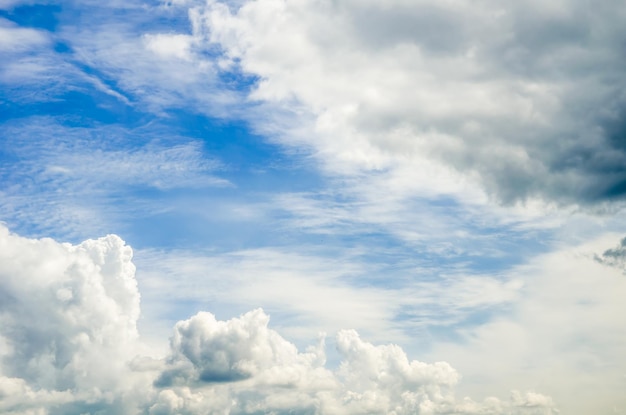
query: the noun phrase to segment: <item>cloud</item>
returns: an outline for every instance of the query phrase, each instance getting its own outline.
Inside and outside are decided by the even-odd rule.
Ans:
[[[155,385],[163,388],[150,409],[151,414],[190,413],[261,413],[354,414],[377,413],[394,414],[439,413],[476,414],[482,413],[517,414],[552,414],[554,405],[550,398],[534,393],[524,395],[514,391],[510,403],[493,398],[479,404],[467,398],[457,402],[452,391],[459,379],[458,373],[446,362],[430,364],[409,360],[402,349],[394,345],[376,346],[364,341],[352,330],[340,331],[337,335],[337,347],[343,361],[336,371],[326,370],[323,343],[302,353],[267,326],[269,319],[261,310],[256,310],[225,322],[217,321],[210,313],[200,313],[176,325],[166,369]]]
[[[196,38],[189,31],[189,22],[184,11],[180,22],[180,3],[175,7],[149,7],[132,1],[118,4],[93,4],[88,6],[100,17],[96,20],[81,13],[72,23],[61,27],[56,35],[73,47],[70,59],[88,74],[95,74],[115,87],[116,92],[123,94],[142,111],[168,117],[168,111],[183,108],[193,108],[196,114],[203,114],[221,118],[236,118],[246,111],[241,107],[242,95],[233,87],[221,82],[213,46],[198,43]],[[125,19],[119,20],[117,12],[121,9]],[[160,28],[168,33],[159,33]],[[171,33],[179,29],[182,33]]]
[[[472,324],[473,319],[500,313],[516,301],[524,287],[523,280],[506,276],[470,273],[468,269],[428,265],[412,253],[394,252],[392,248],[383,253],[370,251],[369,247],[331,248],[325,251],[304,246],[297,248],[270,248],[220,253],[216,252],[139,250],[135,258],[140,270],[138,276],[144,295],[144,312],[149,316],[164,318],[173,315],[181,319],[180,304],[187,304],[189,313],[208,308],[230,315],[242,313],[249,309],[250,303],[272,313],[274,323],[282,333],[302,344],[307,342],[312,331],[334,332],[350,327],[375,342],[393,341],[405,345],[414,344],[415,337],[420,336],[419,346],[426,347],[432,342],[430,330],[450,330],[460,324]],[[163,320],[159,326],[152,326],[151,330],[161,333],[172,324]],[[383,254],[382,259],[371,257]]]
[[[191,36],[178,34],[174,35],[159,34],[151,35],[149,34],[144,36],[147,48],[164,57],[175,57],[181,59],[190,60],[189,50],[190,48],[190,44],[193,39]]]
[[[511,268],[506,274],[525,282],[517,300],[505,312],[493,315],[489,320],[473,328],[461,328],[457,333],[462,337],[455,342],[443,341],[428,355],[430,360],[447,356],[447,360],[466,377],[460,391],[471,395],[485,388],[503,393],[505,389],[498,386],[503,378],[514,379],[520,389],[535,388],[552,397],[563,413],[622,412],[626,409],[626,401],[622,393],[626,363],[622,350],[626,347],[626,329],[623,307],[623,297],[626,293],[626,281],[622,274],[623,268],[615,268],[598,262],[599,253],[614,245],[617,238],[615,234],[609,234],[573,247],[565,247],[536,257],[526,264]]]
[[[376,346],[364,340],[353,330],[342,330],[335,336],[341,363],[337,368],[327,367],[324,338],[303,352],[268,326],[269,318],[260,308],[223,322],[209,313],[201,312],[175,325],[169,351],[164,358],[156,356],[143,344],[138,332],[139,299],[131,248],[115,235],[72,245],[48,239],[33,240],[20,237],[1,227],[0,238],[0,354],[0,407],[5,413],[26,414],[53,414],[114,412],[124,414],[288,413],[355,414],[376,412],[401,414],[418,413],[500,414],[553,413],[553,402],[544,395],[515,393],[509,402],[490,397],[483,402],[455,398],[454,390],[461,376],[446,362],[426,363],[408,359],[404,351],[397,345]]]
[[[149,314],[166,309],[180,314],[180,303],[189,305],[188,309],[211,309],[223,315],[236,315],[253,303],[271,311],[274,328],[300,346],[308,344],[312,331],[340,332],[327,338],[329,368],[345,390],[359,393],[364,400],[364,389],[348,385],[349,372],[362,381],[361,386],[373,384],[377,373],[388,373],[398,368],[397,376],[405,376],[398,384],[411,381],[411,367],[389,362],[399,348],[372,345],[392,341],[402,345],[403,350],[427,362],[446,361],[463,376],[453,388],[455,397],[480,397],[488,394],[501,398],[496,401],[472,401],[465,406],[460,398],[453,400],[460,413],[487,413],[488,402],[493,413],[507,413],[502,399],[512,386],[530,393],[513,393],[510,399],[530,413],[546,413],[544,406],[533,406],[552,398],[554,406],[564,413],[583,414],[595,411],[623,411],[626,406],[622,393],[626,363],[622,351],[625,346],[623,300],[626,290],[623,268],[597,262],[599,258],[612,258],[606,252],[619,254],[619,234],[607,234],[571,248],[563,247],[526,259],[523,263],[483,274],[479,274],[439,267],[432,271],[418,267],[419,262],[394,263],[392,268],[335,250],[327,257],[321,252],[287,252],[276,249],[218,254],[147,252],[139,251],[140,277]],[[203,363],[192,367],[188,359],[177,359],[171,370],[179,368],[198,383],[196,394],[203,386],[198,380]],[[253,383],[262,370],[253,369],[245,376],[233,369],[232,376],[246,377],[238,382]],[[248,316],[231,327],[248,327],[253,318]],[[394,390],[383,392],[372,405],[380,405]],[[210,320],[213,327],[220,325],[219,319],[196,316],[198,320]],[[340,330],[347,327],[355,328],[361,334],[357,342],[354,332]],[[238,332],[234,339],[255,337]],[[391,385],[381,380],[377,388],[383,389]],[[236,367],[235,359],[228,355],[229,366]],[[362,351],[354,354],[346,353],[351,347]],[[333,369],[334,363],[349,369]],[[267,324],[259,318],[257,324]]]
[[[299,354],[294,345],[284,340],[274,331],[268,329],[269,317],[259,309],[245,314],[240,318],[227,321],[217,321],[211,313],[202,312],[185,321],[181,321],[176,324],[171,342],[172,353],[168,359],[169,368],[157,381],[157,385],[164,386],[179,383],[186,385],[200,382],[211,383],[220,383],[240,381],[254,377],[270,377],[265,382],[287,386],[295,386],[301,382],[308,382],[307,373],[298,373],[297,368],[305,369],[315,363],[319,367],[325,363],[325,357],[322,349],[311,353]]]
[[[620,241],[620,244],[616,247],[605,250],[600,256],[596,255],[595,259],[599,262],[611,266],[621,268],[625,268],[626,264],[626,237]]]
[[[2,65],[0,65],[0,82],[3,86],[3,97],[5,108],[9,109],[11,103],[22,104],[36,102],[43,102],[53,100],[55,95],[66,88],[61,84],[66,80],[62,74],[73,73],[73,68],[68,63],[58,59],[52,48],[54,44],[54,35],[46,31],[21,27],[9,20],[0,17],[0,56],[2,56]]]
[[[538,199],[549,203],[585,205],[622,198],[625,177],[622,138],[625,101],[622,93],[624,59],[620,48],[626,33],[621,23],[626,11],[621,5],[594,7],[578,1],[565,1],[550,5],[534,2],[482,2],[478,4],[424,1],[413,3],[400,0],[383,4],[368,1],[291,3],[274,0],[265,0],[232,5],[214,1],[191,9],[195,37],[220,47],[233,69],[258,78],[248,96],[269,111],[291,113],[303,127],[294,130],[289,124],[268,126],[268,122],[256,120],[284,144],[310,147],[327,171],[333,174],[375,169],[390,170],[401,169],[426,188],[463,198],[471,188],[486,190],[491,197],[506,204]]]
[[[0,18],[0,52],[5,53],[17,53],[35,49],[48,45],[50,41],[49,37],[45,32],[33,29],[19,27],[12,22],[4,18]]]
[[[229,182],[214,173],[221,168],[219,162],[206,154],[200,142],[171,134],[165,127],[156,126],[131,129],[113,125],[96,128],[66,126],[48,117],[32,117],[5,124],[4,145],[0,152],[14,161],[0,169],[2,199],[0,209],[5,220],[25,226],[35,224],[44,234],[50,230],[82,238],[91,232],[110,230],[106,218],[119,224],[123,216],[120,212],[142,215],[168,210],[168,203],[150,203],[151,197],[174,190],[184,191],[229,186]],[[136,192],[140,190],[149,191],[141,197]],[[121,198],[128,201],[123,205],[117,202]],[[101,135],[108,139],[103,142],[98,140]]]
[[[0,366],[1,404],[4,412],[29,413],[48,413],[46,408],[61,408],[65,405],[116,407],[123,408],[122,397],[134,385],[126,364],[139,351],[136,324],[139,317],[139,295],[134,277],[135,268],[131,261],[133,251],[119,238],[112,235],[96,240],[88,240],[77,246],[58,243],[50,239],[30,240],[11,234],[3,225],[0,229],[0,322],[0,338],[3,344]]]

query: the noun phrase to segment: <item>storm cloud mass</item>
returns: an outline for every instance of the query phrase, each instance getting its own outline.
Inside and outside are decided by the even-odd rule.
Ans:
[[[312,117],[316,136],[302,138],[324,157],[335,158],[335,169],[346,169],[345,163],[354,163],[360,168],[393,169],[402,164],[417,165],[427,163],[473,179],[496,200],[508,204],[538,198],[549,203],[586,205],[622,198],[626,190],[625,153],[626,86],[624,45],[626,41],[626,6],[617,0],[595,4],[579,1],[532,2],[508,1],[341,1],[314,1],[292,2],[265,0],[243,3],[239,8],[215,2],[191,10],[196,36],[219,45],[227,60],[244,72],[260,77],[250,97],[286,109],[298,105]],[[432,178],[429,169],[411,168],[416,181]]]

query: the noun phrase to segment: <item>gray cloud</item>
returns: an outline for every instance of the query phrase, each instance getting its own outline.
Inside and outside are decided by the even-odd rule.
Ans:
[[[495,199],[507,205],[532,199],[561,204],[589,205],[623,198],[626,191],[626,152],[623,144],[626,77],[622,69],[626,63],[623,51],[626,34],[623,23],[626,9],[621,2],[608,2],[598,6],[573,0],[549,3],[484,1],[471,3],[445,2],[363,2],[282,4],[268,1],[246,2],[233,11],[216,2],[194,10],[195,35],[219,45],[240,70],[260,78],[250,97],[268,105],[282,109],[298,105],[314,118],[308,135],[287,130],[281,139],[284,143],[305,142],[313,147],[324,165],[335,173],[346,171],[346,164],[361,169],[395,168],[398,164],[434,162],[457,175],[472,178]],[[417,181],[428,178],[416,170]],[[287,38],[276,33],[290,33]]]
[[[618,246],[604,251],[601,255],[596,255],[595,260],[603,264],[619,268],[626,268],[626,238],[623,238]]]

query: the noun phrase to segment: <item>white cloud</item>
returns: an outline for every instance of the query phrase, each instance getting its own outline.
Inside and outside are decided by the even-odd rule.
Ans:
[[[131,249],[115,236],[86,241],[78,245],[62,244],[49,239],[34,240],[18,237],[2,226],[0,234],[0,339],[2,344],[0,366],[0,407],[5,413],[26,414],[88,413],[110,412],[130,414],[146,411],[153,414],[258,413],[283,413],[356,414],[376,412],[401,415],[410,413],[509,414],[526,413],[553,414],[551,400],[543,395],[515,393],[509,402],[490,397],[482,403],[454,397],[459,375],[449,364],[442,362],[432,364],[409,360],[402,349],[395,345],[376,346],[364,340],[353,330],[342,330],[337,334],[336,343],[342,362],[336,369],[327,367],[324,340],[302,352],[268,326],[269,317],[260,309],[226,321],[219,321],[211,313],[201,312],[175,325],[168,355],[164,359],[149,357],[152,352],[143,345],[136,328],[139,312],[139,296],[134,275]],[[533,411],[518,412],[522,407]]]
[[[248,313],[240,318],[227,321],[217,321],[211,313],[201,312],[188,320],[177,323],[171,342],[172,353],[168,359],[168,369],[156,383],[161,386],[169,386],[181,383],[185,385],[194,384],[199,382],[216,383],[240,381],[254,377],[268,378],[260,382],[288,387],[296,387],[301,383],[316,381],[307,376],[306,370],[315,363],[325,377],[331,378],[330,374],[320,368],[325,362],[323,350],[299,355],[295,346],[281,338],[275,331],[268,329],[269,317],[260,309]],[[299,374],[299,367],[304,373]]]
[[[15,53],[22,52],[42,47],[48,45],[50,41],[49,37],[45,32],[33,29],[19,27],[12,22],[4,18],[0,18],[0,52],[5,53]]]
[[[200,313],[190,319],[177,324],[171,344],[172,349],[165,371],[155,385],[164,387],[149,411],[154,414],[187,413],[282,413],[351,414],[380,413],[401,415],[419,413],[496,414],[553,414],[553,404],[549,398],[536,393],[522,394],[515,392],[510,402],[504,402],[494,398],[478,403],[466,398],[457,403],[453,390],[459,379],[458,373],[445,362],[430,364],[408,360],[402,349],[395,345],[375,346],[362,340],[354,330],[340,331],[337,336],[337,346],[342,359],[340,367],[334,372],[324,368],[323,344],[302,353],[267,326],[269,319],[262,311],[257,310],[225,322],[216,321],[212,314]]]
[[[0,227],[0,322],[0,332],[5,344],[0,365],[0,380],[4,394],[0,401],[4,411],[47,413],[47,408],[58,407],[65,404],[84,405],[119,405],[123,394],[129,391],[134,381],[125,364],[139,352],[136,324],[139,314],[139,295],[134,277],[135,268],[131,261],[132,252],[120,238],[111,235],[97,240],[90,240],[76,246],[58,243],[50,239],[30,240],[9,233],[5,227]]]
[[[597,261],[597,255],[615,245],[618,235],[611,234],[572,248],[564,248],[538,257],[526,264],[508,272],[526,283],[516,300],[507,311],[477,327],[460,330],[463,340],[455,344],[439,344],[429,356],[434,359],[444,356],[467,377],[462,389],[469,394],[485,388],[503,393],[507,386],[499,387],[503,378],[514,379],[519,388],[534,388],[552,396],[563,413],[623,413],[626,409],[626,402],[622,392],[625,384],[626,362],[623,351],[626,346],[626,321],[623,311],[623,298],[626,293],[626,280],[620,269],[607,266]]]
[[[63,88],[59,81],[63,78],[59,73],[71,73],[73,68],[67,63],[56,59],[51,49],[54,43],[54,36],[45,31],[29,28],[21,27],[6,19],[0,18],[0,55],[2,59],[2,65],[0,65],[0,82],[7,93],[6,99],[10,102],[18,102],[49,101],[56,92]]]
[[[151,35],[149,34],[144,36],[144,40],[147,48],[164,57],[173,57],[186,60],[190,60],[190,49],[193,38],[189,35],[173,34],[157,34]]]
[[[234,104],[241,104],[241,94],[227,85],[219,83],[217,65],[212,56],[216,53],[211,48],[197,42],[197,38],[189,33],[139,33],[136,26],[145,26],[153,19],[168,19],[172,17],[166,8],[157,7],[147,8],[142,5],[140,10],[125,10],[126,14],[124,21],[109,13],[112,9],[99,9],[102,19],[77,26],[63,26],[57,35],[72,45],[74,59],[82,65],[97,69],[100,76],[113,82],[118,91],[144,111],[167,117],[167,110],[174,108],[195,108],[197,113],[208,114],[214,117],[239,117],[246,109]]]
[[[622,392],[626,367],[623,352],[626,340],[623,299],[626,294],[626,283],[620,263],[604,263],[597,258],[611,259],[621,254],[621,244],[614,248],[621,235],[605,234],[602,238],[571,248],[562,247],[550,253],[527,259],[524,264],[489,275],[437,272],[433,279],[415,281],[421,274],[410,274],[410,267],[393,274],[379,264],[368,264],[356,256],[333,254],[332,258],[267,250],[262,251],[204,255],[200,258],[181,252],[172,257],[163,252],[155,252],[139,260],[146,266],[140,278],[147,303],[160,297],[160,309],[176,310],[163,299],[163,293],[170,293],[172,301],[186,303],[232,315],[252,304],[271,309],[276,327],[300,344],[309,341],[312,330],[333,331],[352,326],[380,344],[392,339],[428,361],[446,360],[463,374],[463,380],[456,387],[456,396],[505,396],[511,387],[548,394],[563,413],[584,414],[596,411],[621,413],[626,407]],[[522,413],[546,413],[540,403],[553,401],[530,392],[510,395]],[[375,350],[376,358],[365,357],[361,360],[379,362],[375,367],[356,372],[355,377],[368,382],[367,370],[389,372],[388,354],[393,350],[363,344],[363,350]],[[338,346],[339,352],[328,351],[329,361],[342,361],[349,367],[352,356],[343,354],[354,337],[342,332],[337,339],[330,339],[329,344]],[[454,405],[461,405],[467,413],[506,413],[501,400],[494,401],[491,411],[473,401],[464,406],[457,398]],[[376,273],[395,286],[379,287],[365,283],[360,272],[367,272],[367,282],[377,279]],[[383,405],[380,400],[373,400],[371,405]],[[407,376],[410,370],[404,368],[400,373]],[[365,392],[359,391],[360,399],[365,399]]]

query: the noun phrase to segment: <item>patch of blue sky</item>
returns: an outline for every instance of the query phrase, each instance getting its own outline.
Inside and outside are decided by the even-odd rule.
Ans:
[[[240,91],[249,91],[255,88],[259,81],[261,80],[259,76],[248,74],[242,71],[237,67],[231,69],[218,72],[218,78],[221,84],[228,88]],[[222,55],[220,51],[216,51],[214,56]]]
[[[8,10],[4,10],[0,9],[0,16],[12,21],[21,26],[26,27],[42,29],[49,31],[54,31],[57,27],[59,23],[59,17],[61,16],[62,6],[57,4],[27,4],[20,5]]]

